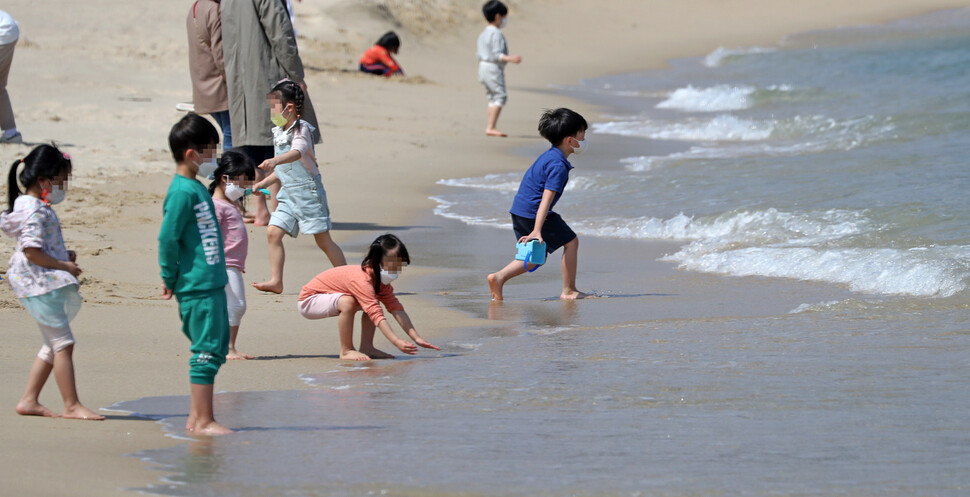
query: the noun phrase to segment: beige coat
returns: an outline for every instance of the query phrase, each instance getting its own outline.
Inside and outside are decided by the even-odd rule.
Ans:
[[[286,78],[299,82],[304,81],[304,71],[290,19],[281,0],[221,0],[221,11],[224,59],[228,90],[229,106],[233,145],[273,146],[270,113],[267,95],[279,80]],[[303,119],[317,128],[317,121],[308,95],[305,101]],[[314,141],[319,142],[319,131],[314,133]]]
[[[222,29],[219,8],[219,0],[199,0],[194,2],[188,13],[187,22],[189,65],[193,91],[193,104],[197,113],[211,113],[229,110],[229,106],[223,57]]]

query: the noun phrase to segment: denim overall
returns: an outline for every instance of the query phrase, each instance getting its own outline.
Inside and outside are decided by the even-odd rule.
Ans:
[[[275,167],[274,171],[281,184],[281,189],[277,196],[280,205],[274,213],[275,217],[293,216],[299,223],[300,231],[306,234],[313,234],[329,231],[331,224],[329,218],[329,210],[326,203],[326,194],[319,174],[312,177],[300,161],[295,161],[290,163],[280,164]],[[274,135],[274,151],[276,157],[290,151],[294,134],[291,127],[289,131]],[[300,121],[300,126],[312,126],[304,121]],[[291,236],[296,236],[296,230],[288,231]]]

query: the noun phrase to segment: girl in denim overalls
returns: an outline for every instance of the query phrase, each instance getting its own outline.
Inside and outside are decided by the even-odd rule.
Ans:
[[[263,188],[278,182],[281,186],[277,199],[279,203],[271,217],[267,231],[268,247],[271,269],[270,280],[252,285],[259,290],[281,294],[283,288],[282,278],[285,255],[282,241],[285,234],[295,237],[300,233],[313,235],[317,244],[325,253],[334,267],[347,264],[342,250],[332,239],[329,232],[332,226],[325,192],[313,148],[312,126],[301,118],[305,98],[303,89],[296,82],[285,80],[277,84],[269,94],[274,140],[275,157],[265,161],[257,167],[273,172],[269,176],[255,185],[254,189]]]

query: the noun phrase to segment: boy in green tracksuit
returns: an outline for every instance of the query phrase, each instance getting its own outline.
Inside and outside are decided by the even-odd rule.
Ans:
[[[177,165],[176,172],[164,201],[164,215],[159,236],[159,261],[164,288],[163,299],[170,299],[173,293],[178,301],[183,333],[191,340],[190,376],[191,405],[186,430],[194,434],[215,435],[231,433],[229,429],[216,422],[213,413],[214,379],[227,354],[230,334],[225,288],[228,283],[224,255],[223,242],[210,193],[195,177],[207,178],[216,169],[215,156],[219,138],[218,132],[207,120],[196,114],[189,114],[173,126],[169,136],[169,143]]]

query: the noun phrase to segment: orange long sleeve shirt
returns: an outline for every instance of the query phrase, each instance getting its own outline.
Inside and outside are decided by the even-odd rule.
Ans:
[[[375,293],[371,277],[373,271],[369,268],[364,269],[359,265],[345,265],[330,269],[319,274],[302,288],[297,300],[301,301],[315,294],[328,293],[339,293],[353,296],[375,325],[386,319],[380,304],[384,304],[388,311],[404,310],[403,306],[395,297],[392,286],[381,283],[379,292]]]
[[[362,57],[360,58],[359,63],[365,65],[373,64],[379,62],[390,68],[386,76],[389,77],[399,70],[400,68],[387,49],[379,45],[374,45],[365,51]]]

